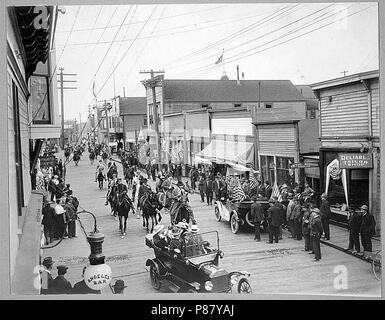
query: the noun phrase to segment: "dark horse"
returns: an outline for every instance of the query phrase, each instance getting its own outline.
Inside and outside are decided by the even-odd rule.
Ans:
[[[163,207],[161,203],[158,200],[157,194],[151,191],[147,191],[147,192],[142,201],[143,223],[143,227],[146,227],[148,233],[149,229],[149,223],[148,221],[150,217],[151,219],[151,234],[153,231],[154,225],[156,225],[160,222],[162,218],[160,212],[160,211]],[[159,221],[157,218],[157,213],[159,217]]]
[[[134,207],[132,202],[126,192],[121,192],[123,193],[116,193],[116,195],[114,207],[118,215],[119,219],[119,229],[123,237],[126,233],[126,225],[129,211],[132,210],[133,213],[135,213]],[[123,219],[124,217],[124,221],[123,223]]]
[[[180,223],[178,222],[183,222],[190,223],[190,219],[194,224],[195,222],[191,213],[191,209],[188,205],[186,201],[181,201],[175,200],[172,204],[170,208],[170,214],[171,224],[174,225]]]

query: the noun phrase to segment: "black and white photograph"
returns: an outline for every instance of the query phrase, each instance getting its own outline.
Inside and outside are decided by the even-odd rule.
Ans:
[[[2,292],[8,296],[38,299],[213,299],[271,299],[303,297],[308,299],[341,298],[380,299],[381,292],[383,188],[384,128],[385,115],[381,66],[381,4],[374,1],[328,2],[194,1],[73,1],[57,3],[25,1],[21,3],[6,1],[1,6],[5,29],[1,31],[2,50],[1,107],[1,227],[2,277],[9,279]],[[234,316],[233,305],[215,305],[212,315]],[[159,303],[151,314],[166,315],[171,311]],[[196,314],[207,315],[208,309],[201,305]]]

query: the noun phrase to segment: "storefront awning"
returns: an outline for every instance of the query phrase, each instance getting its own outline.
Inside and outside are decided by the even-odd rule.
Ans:
[[[216,140],[212,140],[208,146],[194,156],[213,162],[219,163],[223,163],[235,165],[242,165],[245,169],[247,163],[253,163],[254,151],[253,143],[244,141],[232,141]]]

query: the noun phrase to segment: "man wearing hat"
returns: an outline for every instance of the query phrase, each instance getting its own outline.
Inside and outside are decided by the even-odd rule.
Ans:
[[[122,294],[124,293],[124,289],[128,286],[125,286],[125,284],[123,280],[118,279],[112,287],[113,287],[114,294]]]
[[[44,208],[42,210],[42,214],[43,218],[42,220],[42,224],[44,228],[44,236],[46,240],[46,245],[50,244],[53,240],[54,236],[56,220],[55,219],[56,216],[55,209],[50,205],[54,203],[51,201],[47,201],[45,204]]]
[[[41,287],[40,294],[44,295],[48,294],[52,294],[53,288],[53,279],[51,273],[53,262],[52,257],[47,257],[43,259],[42,265],[43,267],[40,272],[41,280]]]
[[[57,267],[58,272],[58,276],[53,280],[53,293],[58,294],[70,294],[72,290],[72,286],[71,284],[64,276],[67,272],[68,267],[64,266],[65,265],[61,265]]]
[[[251,199],[253,202],[250,213],[254,226],[255,232],[254,241],[255,239],[258,243],[261,240],[260,235],[260,225],[263,219],[263,209],[260,203],[257,202],[257,196],[253,196]]]
[[[329,201],[327,199],[327,194],[325,193],[324,192],[321,196],[320,212],[322,225],[324,232],[324,237],[326,240],[330,240],[330,229],[329,222],[330,216],[331,214]]]
[[[314,262],[316,262],[320,260],[321,259],[321,255],[320,240],[322,233],[322,226],[320,214],[320,209],[316,208],[315,207],[312,211],[312,218],[310,224],[310,233],[312,237],[313,245],[313,250],[315,255]]]
[[[266,243],[273,243],[273,235],[274,237],[275,243],[278,243],[279,239],[279,227],[281,224],[281,212],[280,208],[276,205],[276,201],[272,199],[269,200],[270,207],[268,210],[269,233],[269,241]]]
[[[360,241],[359,237],[360,229],[362,222],[362,215],[360,210],[349,210],[348,218],[349,230],[349,245],[347,250],[352,250],[352,253],[359,253],[360,251]]]
[[[373,216],[368,212],[368,206],[364,205],[360,207],[362,214],[362,222],[360,227],[361,241],[362,245],[364,249],[364,256],[366,259],[370,259],[372,254],[372,243],[371,239],[375,234],[375,227],[376,223]]]
[[[289,238],[293,238],[295,237],[294,222],[294,212],[295,204],[294,197],[292,193],[289,193],[288,196],[289,203],[288,203],[286,211],[286,218],[288,223],[288,227],[291,234],[291,237]]]
[[[299,194],[295,197],[294,198],[294,205],[293,214],[294,230],[295,234],[294,239],[297,240],[302,240],[302,222],[303,214],[302,207],[300,203],[300,196]]]

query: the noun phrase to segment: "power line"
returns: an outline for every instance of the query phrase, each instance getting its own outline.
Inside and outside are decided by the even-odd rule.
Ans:
[[[199,12],[210,11],[225,7],[227,7],[230,5],[222,5],[212,8],[208,8],[180,14],[163,17],[162,19],[170,19],[187,15],[190,16],[188,15],[194,14]],[[89,28],[77,29],[73,30],[73,32],[77,32],[93,30],[97,30],[104,29],[103,27],[98,27],[100,28]],[[137,21],[132,22],[132,24],[139,24],[144,23],[147,21],[145,20]],[[108,27],[106,28],[115,28],[120,26],[118,25],[112,25]],[[64,33],[69,32],[68,30],[66,31],[59,31],[56,33]],[[151,21],[153,20],[148,20]]]
[[[264,49],[254,52],[247,54],[247,55],[240,58],[234,59],[228,62],[233,62],[238,61],[243,59],[261,52],[263,52],[270,49],[286,43],[306,35],[324,28],[350,16],[354,15],[371,8],[370,6],[363,9],[359,10],[340,19],[335,20],[331,22],[321,26],[313,29],[307,32],[291,38],[274,45]],[[207,68],[201,70],[199,73],[212,69],[212,67],[207,67]],[[237,55],[238,56],[242,54],[244,54],[252,50],[248,50],[244,52]],[[279,38],[272,41],[269,41],[269,43],[274,41],[279,40]],[[267,44],[263,44],[262,46],[266,45]],[[191,72],[194,73],[198,73],[196,72]],[[214,68],[216,67],[215,65]]]
[[[58,62],[58,64],[63,54],[67,44],[70,36],[74,27],[75,24],[77,20],[78,15],[80,11],[81,6],[79,6],[76,13],[73,23],[71,27],[71,29],[67,37],[63,48],[62,49],[61,53],[59,57]]]
[[[132,9],[132,5],[130,5],[130,6],[124,17],[124,18],[111,43],[101,61],[93,77],[92,78],[90,83],[86,91],[89,89],[93,81],[93,80],[96,76],[104,62],[109,52],[121,29],[123,23],[124,23]]]
[[[249,44],[253,41],[255,41],[270,35],[276,32],[288,27],[301,21],[311,16],[329,8],[335,4],[332,4],[306,15],[296,20],[278,28],[254,38],[242,43],[232,47],[226,50],[228,51],[232,51]],[[312,24],[303,26],[293,30],[289,31],[289,33],[279,36],[281,37],[285,36],[309,26],[320,21],[319,18],[331,13],[331,11],[329,11],[315,18],[316,19]],[[201,60],[197,60],[194,62],[199,62],[214,58],[217,55],[211,55],[204,58],[199,59]],[[169,69],[176,69],[179,67],[172,67]],[[204,68],[202,67],[198,67],[197,69]],[[206,65],[211,67],[211,64]]]
[[[135,42],[137,38],[141,33],[147,24],[150,18],[151,18],[157,7],[157,5],[152,11],[147,20],[142,26],[138,33],[136,37],[132,42],[116,65],[113,70],[103,83],[103,84],[97,93],[97,95],[101,92],[106,84],[110,78],[122,61],[129,51],[132,46]],[[89,104],[91,104],[94,99],[93,98]]]

